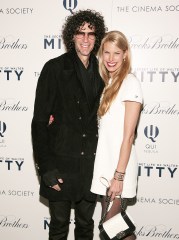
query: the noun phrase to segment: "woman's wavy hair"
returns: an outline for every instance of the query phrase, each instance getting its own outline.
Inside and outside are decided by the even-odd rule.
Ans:
[[[105,26],[104,19],[102,15],[100,13],[93,10],[92,10],[86,9],[88,10],[80,10],[76,12],[72,15],[68,16],[65,23],[62,27],[62,35],[63,41],[65,45],[67,51],[69,51],[75,48],[73,37],[80,28],[82,26],[86,23],[89,23],[89,28],[93,28],[94,26],[96,37],[95,46],[94,44],[93,52],[96,54],[100,46],[102,38],[103,38],[107,29]]]
[[[125,59],[123,59],[123,62],[120,68],[116,70],[111,83],[109,86],[104,89],[103,96],[98,110],[98,114],[100,117],[104,115],[109,109],[113,100],[114,100],[117,94],[124,79],[131,70],[131,56],[130,49],[128,41],[126,37],[122,32],[118,31],[111,31],[107,33],[106,34],[101,43],[98,54],[99,64],[99,71],[102,78],[105,83],[107,87],[110,77],[109,73],[105,66],[103,62],[103,56],[104,44],[108,42],[115,44],[115,45],[126,53]]]

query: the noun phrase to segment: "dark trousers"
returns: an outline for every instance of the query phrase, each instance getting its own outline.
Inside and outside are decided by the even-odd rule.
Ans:
[[[96,207],[96,202],[90,202],[85,200],[81,200],[81,201],[74,203],[70,201],[62,201],[54,202],[50,201],[49,206],[51,218],[49,229],[49,240],[67,240],[68,232],[69,231],[70,217],[72,205],[73,203],[75,218],[75,240],[92,240],[93,238],[94,222],[92,218],[94,213],[95,205]]]

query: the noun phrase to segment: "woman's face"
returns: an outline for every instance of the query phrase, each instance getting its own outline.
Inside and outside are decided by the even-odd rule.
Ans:
[[[120,68],[123,62],[123,60],[126,56],[126,50],[125,52],[116,46],[115,43],[111,42],[105,42],[104,45],[102,57],[103,63],[108,71],[109,71],[110,76],[112,77],[115,72]]]

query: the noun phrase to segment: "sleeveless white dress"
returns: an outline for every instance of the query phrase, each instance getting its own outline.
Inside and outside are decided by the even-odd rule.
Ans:
[[[119,160],[119,156],[121,144],[123,139],[123,132],[124,116],[125,110],[124,101],[133,101],[142,103],[142,95],[141,86],[139,80],[132,74],[128,74],[126,78],[122,82],[120,89],[117,95],[106,114],[99,119],[99,136],[94,167],[93,178],[91,188],[91,192],[101,195],[106,195],[106,186],[101,182],[101,178],[106,178],[109,182],[113,178],[116,167]],[[134,145],[132,145],[130,157],[126,170],[123,187],[122,197],[127,198],[133,198],[136,194],[137,180],[138,170],[136,154]]]

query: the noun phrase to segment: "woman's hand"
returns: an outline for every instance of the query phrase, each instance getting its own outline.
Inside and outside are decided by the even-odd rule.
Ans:
[[[123,181],[120,181],[114,179],[114,177],[111,181],[111,183],[110,187],[108,191],[108,196],[111,196],[111,201],[113,201],[116,196],[120,196],[122,194],[123,186]]]

